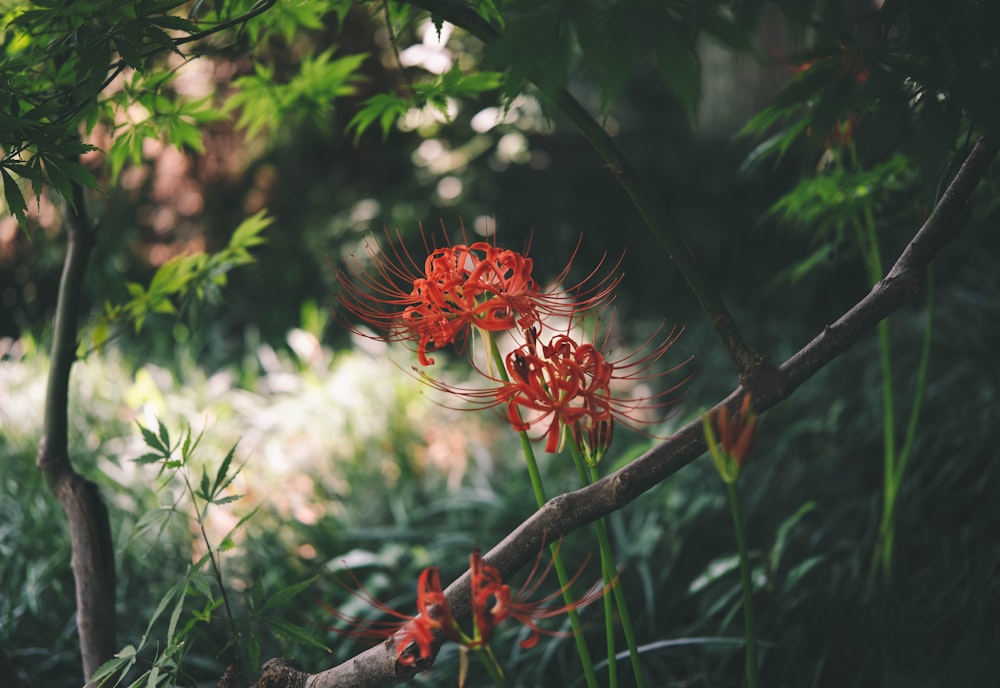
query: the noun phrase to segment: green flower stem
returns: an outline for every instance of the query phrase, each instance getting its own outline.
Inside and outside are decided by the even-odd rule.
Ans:
[[[508,686],[501,667],[494,653],[489,645],[486,645],[480,650],[474,652],[480,659],[493,680],[494,684],[499,688],[507,688]]]
[[[758,662],[752,597],[753,591],[750,564],[748,558],[742,513],[736,481],[730,482],[726,481],[726,485],[734,524],[739,556],[744,613],[746,645],[746,664],[747,684],[748,688],[758,688]]]
[[[568,615],[588,688],[597,688],[598,684],[592,661],[583,631],[579,614],[575,608],[570,608]],[[531,442],[525,431],[520,431],[519,435],[529,474],[538,507],[541,508],[547,500]],[[559,554],[558,544],[552,543],[549,545],[554,566],[562,591],[563,599],[569,607],[576,603],[576,599],[569,584],[569,577]],[[491,356],[498,369],[499,376],[505,383],[510,381],[496,339],[491,334],[487,334]]]
[[[881,389],[883,413],[883,438],[884,470],[882,511],[877,539],[869,577],[869,587],[873,584],[878,570],[885,586],[891,585],[895,544],[896,506],[903,477],[911,454],[926,385],[932,329],[933,301],[933,277],[928,267],[926,321],[915,391],[902,448],[897,453],[893,379],[891,364],[891,343],[888,320],[880,320],[877,327],[882,374]],[[860,221],[855,223],[857,240],[871,285],[882,279],[883,269],[874,217],[871,207],[864,207]],[[847,149],[850,162],[855,167],[859,166],[856,149],[852,143]]]
[[[618,672],[616,658],[616,647],[614,617],[614,604],[612,600],[612,595],[608,594],[608,586],[618,587],[615,578],[616,571],[613,559],[610,555],[610,547],[605,548],[599,534],[598,539],[600,545],[602,580],[605,590],[603,597],[604,614],[606,630],[606,641],[608,664],[608,684],[610,688],[618,688]],[[575,442],[570,442],[571,452],[582,485],[590,483],[582,454]],[[593,524],[595,533],[604,532],[604,521],[603,517]],[[605,532],[604,537],[604,542],[608,541]]]
[[[645,684],[637,645],[624,591],[618,579],[615,559],[608,535],[606,521],[603,517],[594,522],[593,526],[598,541],[601,557],[603,582],[606,587],[610,585],[628,649],[637,688],[644,688]],[[615,656],[613,613],[611,607],[611,600],[606,593],[604,599],[608,641],[609,682],[612,686],[616,685],[617,679]],[[597,467],[586,462],[578,445],[574,442],[570,442],[571,453],[583,484],[590,484],[598,481],[600,477]],[[589,476],[585,465],[589,466]]]

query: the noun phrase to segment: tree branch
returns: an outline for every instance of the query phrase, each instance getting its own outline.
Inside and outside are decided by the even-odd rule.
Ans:
[[[81,309],[85,270],[94,242],[94,234],[87,217],[82,185],[74,184],[67,250],[58,295],[42,431],[36,465],[66,514],[71,537],[72,565],[76,587],[77,620],[85,679],[115,653],[115,576],[114,553],[108,514],[96,485],[76,472],[69,459],[68,436],[69,379],[77,348],[77,315]]]
[[[759,414],[789,397],[798,388],[883,319],[918,295],[924,270],[943,245],[962,214],[972,193],[998,152],[997,145],[980,138],[933,211],[886,276],[864,298],[768,376],[758,378],[751,388],[755,409]],[[552,498],[483,557],[506,578],[534,559],[546,544],[619,509],[699,457],[706,449],[700,418],[692,421],[675,435],[632,462],[590,486]],[[347,662],[323,672],[298,679],[297,688],[376,688],[394,684],[412,676],[412,670],[396,662],[397,652],[391,639],[362,653]],[[446,588],[449,606],[457,619],[468,614],[470,575],[468,571]],[[734,412],[745,390],[741,385],[712,409],[730,405]],[[276,688],[279,684],[258,682],[255,688]]]

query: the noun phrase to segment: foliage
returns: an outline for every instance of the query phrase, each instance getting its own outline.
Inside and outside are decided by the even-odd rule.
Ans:
[[[200,253],[176,256],[158,268],[147,287],[132,282],[125,284],[131,299],[123,304],[113,304],[106,302],[103,314],[91,327],[90,346],[99,350],[108,339],[111,328],[121,323],[132,323],[136,334],[140,332],[147,317],[153,314],[178,314],[177,302],[185,305],[194,302],[206,302],[217,305],[221,300],[221,290],[227,283],[227,275],[231,269],[254,262],[250,250],[266,241],[259,234],[273,222],[262,211],[241,223],[232,234],[227,247],[211,255]]]
[[[75,364],[73,437],[82,469],[110,495],[121,550],[123,634],[132,640],[108,671],[140,668],[213,681],[237,638],[251,668],[263,657],[294,653],[312,668],[347,659],[363,645],[324,636],[329,607],[351,603],[331,575],[348,562],[368,590],[402,609],[414,602],[405,582],[426,565],[442,565],[447,579],[461,573],[468,550],[500,540],[531,506],[526,478],[508,463],[490,425],[468,427],[427,399],[388,363],[388,350],[333,352],[321,345],[330,280],[325,261],[357,250],[358,232],[385,223],[409,232],[436,215],[464,215],[470,232],[499,224],[509,244],[533,227],[539,265],[584,227],[581,260],[631,244],[627,267],[644,287],[618,301],[626,329],[697,311],[628,206],[552,105],[569,86],[690,232],[686,238],[710,275],[734,276],[723,285],[750,340],[768,343],[774,360],[831,321],[870,276],[832,259],[846,253],[852,229],[863,226],[892,248],[920,221],[974,135],[997,134],[996,67],[1000,13],[989,3],[892,2],[861,18],[843,14],[841,3],[777,1],[791,39],[775,41],[765,4],[753,0],[570,2],[253,2],[58,1],[4,5],[0,97],[0,165],[6,208],[21,226],[45,228],[16,246],[0,222],[0,268],[38,291],[34,311],[16,303],[25,356],[3,353],[0,407],[0,629],[18,669],[36,680],[76,683],[67,544],[32,464],[45,361],[27,331],[42,332],[57,280],[35,274],[36,254],[59,252],[58,223],[41,220],[45,207],[60,215],[86,198],[102,224],[90,299],[104,306],[83,342],[101,353]],[[946,262],[934,320],[923,433],[916,435],[897,527],[902,572],[889,591],[873,591],[862,573],[877,532],[879,446],[872,434],[878,355],[917,368],[920,313],[893,316],[899,337],[880,351],[865,341],[768,420],[744,489],[765,685],[873,685],[970,684],[994,674],[1000,593],[992,576],[1000,555],[981,535],[998,525],[989,497],[999,487],[989,448],[996,446],[995,281],[989,262],[997,203],[978,199]],[[740,676],[739,583],[734,549],[707,466],[697,464],[611,519],[648,669],[660,684],[725,685]],[[733,160],[745,157],[746,137],[722,153],[692,132],[714,113],[703,104],[717,86],[704,50],[713,43],[735,60],[768,65],[791,78],[775,101],[747,123],[744,134],[764,138],[735,179]],[[278,220],[258,273],[231,276],[231,303],[198,334],[215,349],[177,346],[163,319],[214,298],[265,228],[265,206]],[[142,219],[164,204],[157,149],[178,152],[207,203],[165,230]],[[262,509],[227,540],[242,504],[214,504],[221,526],[205,553],[175,515],[184,496],[202,526],[210,501],[229,500],[233,465],[245,461],[246,499]],[[578,673],[569,644],[556,637],[540,658],[513,652],[500,663],[525,684],[568,683]],[[686,414],[733,383],[703,326],[693,314],[685,339],[700,352],[701,371]],[[155,492],[150,467],[134,462],[145,440],[167,472],[191,471],[186,493],[168,477]],[[219,249],[152,261],[142,250],[152,242],[176,246],[192,235]],[[195,62],[213,65],[207,93],[194,94],[179,79]],[[449,66],[438,72],[402,57],[413,46],[446,54]],[[460,659],[445,650],[428,682],[451,683]],[[216,632],[224,589],[245,625]],[[742,230],[762,216],[799,230],[784,236]],[[226,576],[203,576],[220,542],[228,544]],[[203,441],[172,441],[164,428],[207,427]],[[571,467],[543,464],[556,486],[575,484]],[[795,290],[767,291],[779,272],[797,281]],[[311,326],[285,334],[310,303]],[[890,391],[898,401],[915,396],[906,380]],[[167,343],[150,356],[138,332]],[[586,549],[571,538],[565,551],[577,557]],[[628,461],[640,445],[608,460]]]

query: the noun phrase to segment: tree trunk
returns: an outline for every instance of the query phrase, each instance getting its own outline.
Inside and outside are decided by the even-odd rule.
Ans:
[[[82,187],[74,184],[74,206],[70,212],[67,250],[57,303],[43,429],[36,464],[66,514],[71,537],[72,563],[76,589],[77,619],[84,675],[87,680],[100,665],[112,657],[115,651],[115,574],[114,553],[108,514],[96,485],[76,472],[69,459],[68,438],[68,400],[70,371],[77,351],[77,315],[81,307],[84,275],[94,239],[85,208]]]

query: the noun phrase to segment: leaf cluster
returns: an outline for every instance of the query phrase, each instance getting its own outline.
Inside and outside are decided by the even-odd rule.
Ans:
[[[479,95],[495,91],[503,85],[505,78],[503,72],[483,71],[465,74],[457,63],[451,69],[435,78],[411,83],[411,91],[409,98],[397,93],[378,93],[365,100],[361,107],[348,124],[347,131],[354,130],[356,143],[373,124],[378,123],[383,139],[387,137],[394,123],[411,109],[419,110],[430,105],[446,119],[450,119],[448,101],[452,98],[473,98]]]
[[[114,326],[131,322],[136,333],[140,332],[147,318],[153,314],[179,315],[190,303],[207,301],[214,304],[221,300],[221,290],[227,284],[229,272],[235,268],[252,263],[254,258],[250,251],[266,241],[260,234],[274,221],[263,210],[242,222],[233,233],[227,246],[213,254],[199,253],[178,255],[161,265],[154,274],[148,286],[132,282],[125,284],[131,298],[127,302],[116,304],[106,301],[103,313],[91,327],[89,347],[100,349],[108,339]]]
[[[333,98],[354,95],[356,85],[361,78],[358,69],[368,56],[362,52],[333,59],[334,48],[315,55],[307,55],[301,61],[298,73],[285,83],[277,83],[274,66],[259,62],[254,65],[254,73],[238,78],[235,83],[239,90],[227,100],[226,111],[240,110],[237,126],[246,130],[246,136],[252,138],[265,128],[273,128],[277,122],[286,127],[306,120],[326,132],[330,131]]]
[[[91,129],[99,114],[98,96],[125,66],[142,71],[154,55],[165,50],[177,51],[175,40],[168,32],[192,33],[197,27],[191,21],[170,14],[183,4],[177,0],[147,0],[131,3],[110,2],[106,0],[44,0],[17,3],[6,11],[0,57],[4,64],[4,78],[0,84],[0,166],[7,206],[23,224],[27,206],[14,176],[30,181],[32,193],[37,198],[46,183],[73,204],[72,184],[96,189],[96,177],[78,162],[78,156],[95,148],[78,140],[80,123],[85,120]]]
[[[749,51],[751,31],[760,10],[760,3],[720,0],[705,2],[642,0],[593,0],[538,3],[527,0],[510,0],[500,4],[504,24],[497,40],[487,46],[487,64],[502,64],[510,67],[507,95],[511,96],[523,89],[525,81],[531,81],[549,95],[580,78],[593,79],[604,109],[621,96],[630,77],[641,66],[654,66],[667,88],[690,115],[696,111],[701,93],[701,66],[695,50],[696,41],[702,33],[739,51]]]

